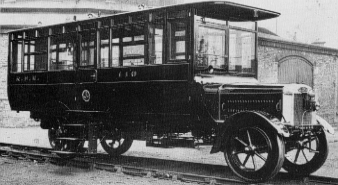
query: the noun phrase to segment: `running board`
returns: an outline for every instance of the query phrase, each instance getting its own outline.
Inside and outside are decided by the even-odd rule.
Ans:
[[[64,137],[59,137],[61,138],[56,138],[56,140],[63,140],[76,141],[85,141],[85,139],[78,138]]]
[[[49,151],[52,153],[64,155],[73,155],[78,154],[76,152],[64,151],[52,150],[54,151]]]
[[[87,125],[83,124],[65,124],[62,126],[73,127],[83,127]]]

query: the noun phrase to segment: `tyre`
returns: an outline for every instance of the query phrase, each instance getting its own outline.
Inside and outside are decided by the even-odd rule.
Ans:
[[[131,135],[124,133],[117,129],[110,131],[104,131],[102,135],[101,144],[102,148],[111,156],[113,156],[115,157],[120,155],[128,151],[131,146],[133,142]]]
[[[49,142],[51,146],[54,150],[59,151],[65,152],[64,154],[62,153],[56,153],[58,156],[64,159],[70,159],[75,158],[77,153],[83,152],[84,146],[84,142],[82,141],[62,140],[56,139],[63,136],[64,136],[65,132],[60,129],[62,128],[55,128],[53,127],[48,130],[48,134]],[[73,154],[68,154],[71,153]]]
[[[285,153],[284,143],[280,136],[276,133],[262,127],[256,126],[250,126],[233,130],[226,143],[224,154],[226,161],[228,165],[234,173],[245,181],[254,183],[266,181],[274,177],[280,170],[283,164],[284,158],[284,151]]]
[[[322,131],[318,133],[309,132],[301,135],[296,139],[286,142],[286,150],[285,159],[283,167],[288,173],[293,174],[297,176],[306,176],[316,171],[323,165],[327,158],[328,154],[328,145],[325,133],[326,132]]]

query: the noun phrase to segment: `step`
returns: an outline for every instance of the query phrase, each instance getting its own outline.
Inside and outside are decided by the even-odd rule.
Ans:
[[[65,151],[53,150],[49,152],[51,152],[52,153],[64,155],[74,155],[78,153],[75,152]]]
[[[71,127],[83,127],[86,125],[84,124],[65,124],[62,126]]]
[[[59,138],[55,138],[58,140],[64,140],[77,141],[83,141],[86,139],[79,138],[65,137],[61,137]]]

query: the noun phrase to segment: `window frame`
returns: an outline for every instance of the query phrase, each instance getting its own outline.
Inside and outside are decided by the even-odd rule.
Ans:
[[[222,26],[216,23],[207,23],[206,27],[210,26],[211,28],[222,29],[226,28],[226,47],[227,63],[228,65],[226,70],[228,71],[227,74],[231,74],[229,72],[230,52],[230,30],[242,31],[247,32],[253,33],[255,38],[254,49],[254,66],[252,67],[253,73],[254,74],[240,74],[235,76],[249,77],[253,77],[257,78],[258,76],[258,26],[257,21],[251,21],[247,20],[247,22],[252,22],[254,26],[254,29],[250,29],[242,27],[229,25],[231,21],[227,20],[223,20],[226,22],[226,26]],[[194,22],[193,20],[194,28],[194,32],[193,30],[194,38],[194,50],[193,52],[194,60],[196,60],[196,49],[197,45],[195,40],[197,39],[196,37],[198,33],[198,28],[201,24],[201,21],[196,18],[197,17],[201,17],[201,15],[200,15],[196,12],[194,15]],[[194,61],[193,68],[193,73],[194,75],[198,74],[196,70],[195,65],[196,61]],[[203,16],[207,17],[209,16],[205,15]]]

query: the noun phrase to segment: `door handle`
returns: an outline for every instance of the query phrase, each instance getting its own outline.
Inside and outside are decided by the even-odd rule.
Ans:
[[[93,74],[90,75],[90,76],[94,81],[95,83],[97,80],[97,71],[95,70]]]

